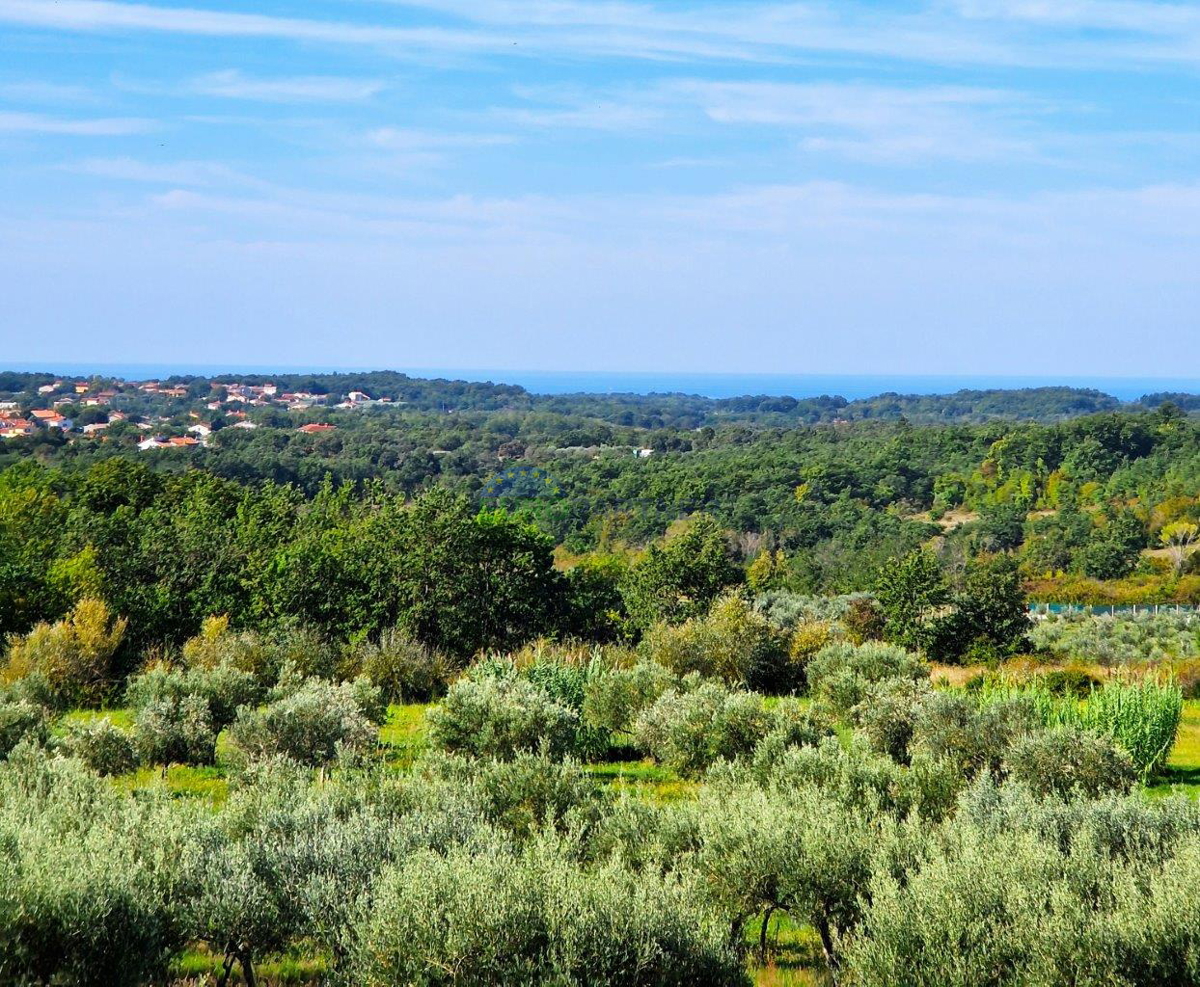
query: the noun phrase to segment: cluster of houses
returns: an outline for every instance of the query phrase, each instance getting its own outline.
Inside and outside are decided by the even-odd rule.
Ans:
[[[187,386],[148,381],[105,386],[93,381],[58,380],[37,387],[47,406],[22,413],[22,404],[16,401],[0,401],[0,440],[31,435],[44,428],[100,437],[111,424],[129,419],[127,414],[109,408],[120,395],[140,395],[183,400],[195,396]],[[301,411],[316,407],[351,409],[393,404],[389,398],[376,400],[361,390],[351,391],[342,402],[331,405],[327,395],[304,392],[283,392],[274,384],[234,383],[214,386],[203,403],[208,411],[220,413],[230,428],[255,429],[258,425],[248,420],[246,407],[275,407],[293,411]],[[150,434],[137,445],[143,451],[206,445],[213,430],[209,424],[198,423],[188,427],[184,436],[167,436],[170,419],[161,417],[148,421],[132,421],[139,429]],[[105,409],[104,420],[79,426],[60,409],[81,408]],[[300,426],[299,431],[308,434],[319,434],[334,430],[336,426],[322,422]],[[203,412],[190,411],[192,419],[201,419]]]

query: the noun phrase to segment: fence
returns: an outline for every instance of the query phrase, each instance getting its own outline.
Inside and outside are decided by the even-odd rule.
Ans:
[[[1080,613],[1098,615],[1177,613],[1194,614],[1200,612],[1200,606],[1189,604],[1178,604],[1172,603],[1160,604],[1104,605],[1099,606],[1065,603],[1031,603],[1028,608],[1033,616],[1068,613]]]

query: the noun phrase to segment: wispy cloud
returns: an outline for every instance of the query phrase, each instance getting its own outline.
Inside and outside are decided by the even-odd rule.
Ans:
[[[1130,3],[1123,0],[1057,0],[1053,3],[1011,0],[962,0],[899,8],[848,1],[834,5],[815,2],[715,3],[688,7],[572,0],[485,0],[467,5],[454,0],[405,0],[406,21],[424,9],[430,23],[403,25],[290,17],[236,11],[95,0],[0,0],[0,21],[37,28],[100,33],[147,31],[218,37],[268,38],[303,43],[374,46],[406,59],[430,55],[499,54],[518,57],[549,53],[569,57],[779,63],[816,55],[851,54],[951,65],[1107,65],[1113,62],[1163,61],[1194,62],[1200,42],[1200,22],[1192,8],[1161,3]],[[1032,37],[1020,27],[1029,21],[1057,29],[1046,37]],[[1078,37],[1067,33],[1081,27]]]
[[[869,160],[892,161],[935,158],[973,160],[1032,153],[1031,136],[1014,132],[1020,110],[1027,110],[1030,100],[1016,94],[992,89],[951,86],[900,87],[858,83],[820,83],[798,84],[759,82],[717,83],[694,81],[672,86],[682,97],[695,100],[709,118],[722,124],[762,126],[797,135],[803,148]]]
[[[0,84],[0,98],[17,102],[28,102],[44,104],[90,104],[98,101],[97,94],[92,90],[82,86],[62,84],[41,80],[25,80]]]
[[[63,166],[66,170],[112,180],[158,185],[200,187],[231,186],[269,188],[269,184],[240,173],[222,163],[207,161],[150,162],[128,157],[114,158],[90,158]]]
[[[247,77],[237,70],[224,70],[192,78],[184,87],[189,91],[198,94],[233,99],[288,103],[329,102],[357,102],[366,100],[386,89],[385,83],[377,80],[324,76],[307,76],[272,78],[257,78]]]
[[[154,129],[154,122],[144,119],[130,118],[63,119],[34,113],[16,112],[0,112],[0,132],[15,133],[104,137],[125,136],[144,133]]]

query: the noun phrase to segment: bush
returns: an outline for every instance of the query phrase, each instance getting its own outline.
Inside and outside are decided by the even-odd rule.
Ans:
[[[228,734],[230,762],[234,767],[243,768],[253,761],[283,757],[307,766],[325,765],[344,755],[360,755],[375,748],[378,735],[370,717],[371,705],[378,702],[377,691],[372,688],[364,700],[354,682],[336,686],[322,679],[310,678],[293,691],[260,709],[241,708]]]
[[[610,668],[601,670],[587,681],[584,690],[583,714],[585,721],[594,726],[618,734],[630,734],[634,720],[642,710],[650,705],[669,689],[678,685],[678,677],[656,662],[643,661],[631,668]]]
[[[269,687],[275,684],[285,667],[290,667],[301,677],[316,676],[333,679],[337,670],[337,654],[326,639],[314,630],[303,628],[287,628],[276,632],[272,640],[252,631],[233,631],[227,615],[209,617],[204,620],[199,634],[185,642],[182,649],[182,663],[189,669],[233,668],[252,674],[262,686]]]
[[[198,697],[207,705],[214,728],[218,732],[233,721],[240,706],[256,706],[263,698],[264,690],[254,674],[231,665],[223,664],[209,667],[195,667],[187,670],[173,669],[162,666],[153,667],[130,679],[126,687],[126,703],[136,710],[154,703],[171,702],[176,703],[189,696]]]
[[[812,695],[836,715],[844,716],[865,699],[870,686],[885,679],[905,678],[915,682],[929,678],[929,666],[918,656],[896,646],[874,642],[859,645],[841,643],[829,645],[816,654],[808,664],[806,671]]]
[[[1039,794],[1056,794],[1066,796],[1079,793],[1092,798],[1109,793],[1124,793],[1130,790],[1137,778],[1131,758],[1110,739],[1089,731],[1070,728],[1059,728],[1041,731],[1018,739],[1009,749],[1005,758],[1006,767],[1013,780],[1023,783]]]
[[[986,689],[981,693],[982,701],[989,704],[1012,698],[1031,704],[1044,726],[1067,726],[1090,730],[1111,737],[1132,759],[1140,780],[1145,781],[1163,766],[1174,745],[1183,706],[1182,692],[1176,683],[1161,684],[1148,679],[1131,682],[1111,680],[1103,688],[1092,691],[1086,701],[1081,702],[1072,697],[1056,696],[1039,681],[1020,689]]]
[[[92,722],[72,725],[58,744],[59,749],[69,756],[78,759],[91,769],[102,775],[120,775],[134,770],[137,764],[137,754],[133,738],[129,732],[118,727],[105,717]]]
[[[390,703],[431,701],[444,693],[453,668],[451,661],[444,655],[429,648],[401,629],[391,629],[382,633],[377,641],[367,641],[351,649],[349,657],[351,666],[369,679],[381,691],[384,701]]]
[[[997,774],[1003,770],[1004,758],[1011,744],[1023,736],[1039,728],[1041,724],[1036,710],[1031,703],[1019,696],[980,707],[969,695],[935,690],[919,706],[913,724],[910,753],[953,763],[960,772],[970,777],[985,769]]]
[[[1051,693],[1061,696],[1072,696],[1076,698],[1085,698],[1096,688],[1102,685],[1102,680],[1088,671],[1081,669],[1069,668],[1065,669],[1055,669],[1042,676],[1042,685]]]
[[[522,840],[528,839],[551,827],[579,832],[598,822],[605,795],[594,778],[573,761],[556,761],[541,753],[520,752],[510,761],[481,760],[440,753],[427,754],[416,767],[418,775],[447,783],[477,802],[482,819]]]
[[[644,656],[680,676],[695,672],[705,677],[722,679],[726,684],[756,687],[775,692],[790,692],[800,683],[791,667],[788,655],[786,633],[776,628],[737,591],[719,596],[704,616],[690,619],[677,626],[665,623],[656,624],[648,630],[640,648]]]
[[[477,757],[512,759],[521,751],[542,751],[551,757],[558,758],[574,753],[579,716],[574,711],[528,680],[514,675],[462,679],[452,685],[444,699],[427,713],[431,745],[446,751]]]
[[[174,763],[197,765],[212,765],[215,761],[216,733],[208,705],[201,696],[185,696],[178,699],[167,699],[151,702],[137,711],[134,726],[134,742],[139,758],[143,763],[167,765]]]
[[[13,682],[32,675],[40,676],[49,690],[51,700],[57,708],[96,704],[101,700],[110,684],[113,657],[123,640],[127,624],[123,618],[114,618],[105,604],[98,600],[84,599],[63,619],[54,624],[39,623],[25,636],[12,639],[3,673],[5,682]]]
[[[852,710],[853,718],[866,737],[872,749],[887,755],[899,763],[907,764],[909,760],[909,748],[922,705],[930,697],[931,689],[926,681],[903,678],[890,678],[874,684],[868,690],[865,699]]]
[[[761,696],[752,693],[732,692],[717,683],[709,682],[687,692],[669,690],[639,715],[633,728],[637,744],[659,762],[686,777],[697,777],[720,759],[732,760],[749,756],[770,731],[772,723]]]
[[[49,732],[46,712],[43,707],[21,700],[0,699],[0,759],[6,757],[22,740],[37,745],[45,744]]]
[[[685,878],[648,871],[636,874],[614,861],[586,870],[551,845],[537,844],[517,856],[497,847],[480,851],[454,850],[448,856],[418,853],[384,876],[374,903],[359,932],[353,980],[364,987],[390,987],[394,984],[456,985],[585,984],[601,987],[744,985],[748,980],[738,958],[728,946],[727,929],[718,927],[697,905],[695,889]]]

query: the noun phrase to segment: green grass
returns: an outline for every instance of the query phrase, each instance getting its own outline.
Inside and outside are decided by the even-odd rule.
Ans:
[[[818,936],[811,927],[796,923],[787,914],[775,913],[769,922],[767,938],[768,949],[766,963],[759,962],[758,953],[762,921],[751,923],[747,930],[747,942],[750,953],[749,971],[756,987],[822,987],[829,983]]]
[[[323,958],[295,953],[272,957],[254,965],[258,982],[266,987],[289,984],[317,984],[328,967]],[[213,979],[220,973],[223,965],[223,958],[202,947],[196,947],[186,951],[171,964],[171,974],[176,980],[190,982],[202,978],[206,981]],[[235,965],[230,979],[230,983],[243,983],[240,969]]]
[[[116,707],[109,709],[77,709],[69,711],[62,716],[54,726],[54,734],[59,735],[64,734],[69,726],[88,724],[104,719],[110,720],[114,726],[127,730],[132,729],[134,719],[132,710],[124,707]]]
[[[164,792],[175,798],[204,800],[215,806],[222,804],[228,796],[228,782],[219,766],[199,767],[184,765],[171,765],[165,771],[160,767],[142,767],[133,772],[113,779],[115,785],[129,792],[142,792],[155,791]]]
[[[683,780],[677,774],[648,760],[637,761],[605,762],[584,766],[586,771],[616,792],[627,792],[652,801],[665,802],[694,798],[700,789],[699,783]]]
[[[401,769],[408,768],[427,747],[426,722],[425,715],[429,706],[425,704],[393,705],[388,706],[387,717],[379,732],[380,743],[383,748],[386,762],[389,766]]]
[[[1200,798],[1200,700],[1186,700],[1184,706],[1175,745],[1160,779],[1154,784],[1147,787],[1147,791],[1152,797],[1181,793],[1193,798]]]

